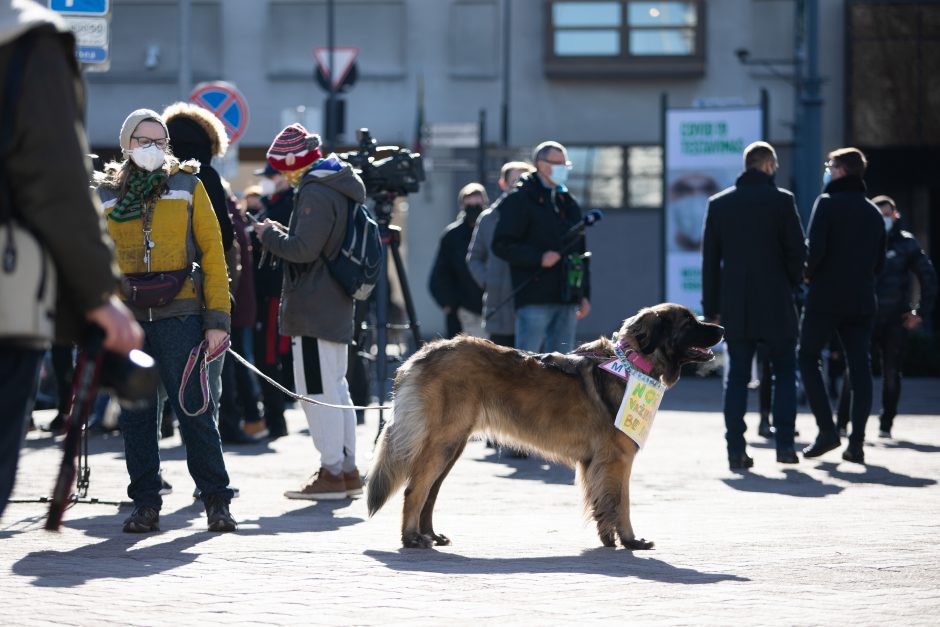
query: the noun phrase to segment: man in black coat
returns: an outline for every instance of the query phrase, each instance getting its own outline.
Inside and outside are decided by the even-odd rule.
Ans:
[[[745,170],[731,187],[709,199],[703,241],[703,309],[706,318],[724,325],[730,367],[725,389],[724,408],[729,466],[734,470],[750,468],[754,462],[745,452],[744,421],[752,362],[759,342],[766,346],[773,376],[773,410],[776,433],[777,462],[798,463],[794,449],[794,427],[796,411],[796,341],[799,325],[793,296],[800,283],[806,253],[803,232],[792,194],[775,186],[773,176],[778,166],[775,150],[767,142],[754,142],[744,152]]]
[[[564,145],[548,140],[535,148],[533,159],[537,172],[521,176],[513,190],[503,201],[492,244],[492,252],[509,263],[516,310],[516,347],[531,352],[568,352],[574,349],[577,320],[584,318],[590,311],[590,271],[583,232],[581,209],[565,185],[571,168]]]
[[[848,446],[841,457],[849,462],[864,463],[863,447],[865,426],[871,409],[872,391],[870,344],[873,319],[877,309],[875,289],[876,279],[884,266],[886,238],[883,219],[877,207],[866,198],[863,177],[867,164],[864,154],[856,148],[845,148],[829,153],[825,191],[816,201],[809,225],[809,245],[805,276],[809,286],[802,322],[799,355],[800,370],[810,406],[820,430],[814,444],[803,451],[805,457],[817,457],[838,447],[840,443],[822,376],[820,358],[821,350],[837,332],[845,351],[852,393],[850,410],[852,429]]]
[[[485,337],[482,325],[483,291],[473,278],[467,264],[467,254],[476,222],[488,202],[485,189],[480,183],[470,183],[461,189],[458,195],[459,214],[456,221],[448,225],[441,237],[439,247],[429,280],[430,293],[446,315],[446,332],[448,339],[461,332],[478,337]]]
[[[901,391],[901,369],[908,333],[919,326],[925,318],[930,319],[937,294],[937,275],[929,258],[913,235],[901,228],[899,212],[893,199],[883,194],[872,199],[881,212],[887,235],[885,267],[878,278],[876,287],[878,306],[872,341],[880,354],[883,383],[879,435],[885,438],[890,437]],[[849,417],[850,385],[846,382],[840,400],[838,419],[840,431],[847,428]],[[917,277],[920,287],[920,303],[913,302],[910,278],[913,273]]]

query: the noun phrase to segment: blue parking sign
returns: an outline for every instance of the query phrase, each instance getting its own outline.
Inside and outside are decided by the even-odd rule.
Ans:
[[[109,0],[49,0],[48,6],[51,10],[66,14],[87,15],[93,15],[102,16],[108,13],[109,5]]]

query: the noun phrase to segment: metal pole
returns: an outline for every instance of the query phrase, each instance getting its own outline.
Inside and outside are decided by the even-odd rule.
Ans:
[[[486,109],[480,109],[479,116],[478,154],[478,181],[485,186],[486,162],[486,146],[485,142],[486,132]]]
[[[337,122],[338,124],[335,97],[336,99],[334,75],[335,77],[334,55],[335,39],[334,0],[328,0],[327,5],[327,28],[328,58],[328,73],[329,92],[327,103],[327,144],[331,149],[335,145],[336,135]]]
[[[806,38],[806,77],[804,86],[802,114],[804,149],[800,169],[803,175],[800,183],[802,199],[799,208],[804,224],[808,223],[814,199],[819,188],[822,164],[822,121],[821,116],[823,100],[821,93],[821,82],[818,65],[819,60],[818,49],[819,0],[806,0],[805,8]]]
[[[802,203],[803,190],[800,189],[800,165],[803,159],[804,143],[803,137],[802,104],[803,62],[805,58],[804,39],[804,17],[805,11],[804,0],[796,0],[795,5],[793,74],[794,100],[793,104],[794,110],[793,116],[794,120],[792,132],[793,136],[791,187],[796,197],[797,206],[801,207]]]
[[[501,145],[506,148],[509,144],[509,114],[510,92],[510,49],[511,41],[510,36],[511,32],[510,23],[511,17],[510,0],[503,0],[503,61],[502,84],[501,123]]]
[[[192,34],[191,23],[192,9],[191,0],[179,0],[179,22],[178,26],[179,36],[179,61],[178,84],[179,96],[181,100],[188,100],[192,89],[193,83],[191,60],[192,54]]]

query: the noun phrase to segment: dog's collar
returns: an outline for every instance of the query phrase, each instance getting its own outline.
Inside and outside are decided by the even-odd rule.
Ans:
[[[653,369],[651,362],[644,357],[638,352],[630,348],[625,346],[621,343],[614,343],[614,349],[615,353],[619,360],[625,365],[630,364],[645,374],[650,375]]]

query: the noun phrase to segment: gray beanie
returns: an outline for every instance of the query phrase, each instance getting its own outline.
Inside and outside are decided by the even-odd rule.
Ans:
[[[160,114],[150,109],[138,109],[129,114],[123,123],[121,128],[119,140],[121,149],[126,151],[130,149],[131,136],[141,122],[148,120],[152,120],[158,123],[162,126],[167,137],[169,137],[169,134],[166,123]]]

